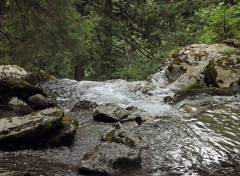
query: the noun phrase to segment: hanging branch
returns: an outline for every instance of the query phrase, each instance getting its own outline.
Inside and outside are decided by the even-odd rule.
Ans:
[[[11,39],[18,40],[19,42],[19,39],[11,36],[6,32],[5,32],[1,30],[0,29],[0,34],[4,35],[12,46],[14,45]]]

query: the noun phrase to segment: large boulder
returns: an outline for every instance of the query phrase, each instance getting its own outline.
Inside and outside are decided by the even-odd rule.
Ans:
[[[7,149],[14,148],[31,148],[44,146],[49,145],[54,146],[67,143],[69,145],[69,140],[73,138],[75,132],[77,127],[77,123],[73,118],[65,116],[63,110],[56,108],[51,108],[40,111],[31,113],[31,114],[21,117],[16,116],[12,117],[4,118],[0,118],[0,148]]]
[[[25,77],[28,74],[26,70],[22,68],[17,66],[18,65],[0,65],[0,78],[21,78]]]
[[[191,88],[208,87],[229,88],[232,83],[236,81],[240,78],[240,50],[234,47],[227,46],[226,44],[215,44],[211,45],[201,44],[195,44],[188,46],[175,53],[168,64],[165,69],[165,74],[167,81],[171,84],[168,86],[172,89],[179,90]]]
[[[80,174],[87,175],[99,175],[103,176],[108,175],[116,175],[122,172],[124,172],[124,170],[136,170],[140,168],[141,168],[141,159],[139,150],[133,149],[128,147],[124,145],[119,144],[112,142],[114,143],[102,143],[95,148],[84,156],[80,163],[79,170],[78,170]]]
[[[16,97],[21,100],[30,105],[32,108],[37,109],[42,109],[46,108],[50,106],[50,102],[47,100],[46,95],[47,97],[46,93],[44,93],[42,89],[39,88],[32,85],[26,81],[16,78],[3,78],[1,79],[0,80],[0,95],[1,103],[6,104],[7,104],[10,98],[15,97]]]
[[[41,70],[32,72],[28,72],[23,68],[20,67],[16,65],[0,65],[0,79],[3,78],[17,78],[22,79],[32,84],[32,85],[36,85],[36,84],[50,80],[56,79],[54,76],[49,74],[45,71]]]

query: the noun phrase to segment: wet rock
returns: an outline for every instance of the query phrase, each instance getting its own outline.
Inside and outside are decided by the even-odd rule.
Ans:
[[[46,96],[42,89],[36,87],[21,79],[13,78],[4,78],[0,80],[0,93],[1,95],[5,95],[9,97],[17,97],[21,100],[25,102],[27,102],[29,98],[30,97],[37,94],[41,94],[45,96]]]
[[[31,114],[22,117],[18,117],[0,118],[0,148],[6,149],[17,148],[34,147],[38,147],[46,145],[57,145],[63,142],[63,138],[66,142],[68,137],[73,136],[77,127],[75,120],[69,117],[65,117],[62,110],[57,108],[51,108],[40,111],[31,113]]]
[[[42,136],[46,139],[43,139],[43,140],[47,147],[48,146],[69,146],[73,143],[78,124],[77,120],[70,116],[66,115],[65,114],[62,120],[61,119],[60,125],[59,127],[53,130],[47,134],[49,136]]]
[[[35,94],[37,95],[34,95],[30,97],[29,98],[27,102],[29,106],[35,110],[40,110],[45,109],[51,106],[53,106],[46,97],[40,94]]]
[[[95,108],[99,105],[97,103],[85,100],[86,101],[80,101],[74,105],[74,106],[71,110],[71,112],[73,112],[85,109]]]
[[[125,109],[130,113],[132,114],[130,115],[134,117],[132,119],[139,125],[140,125],[145,122],[149,120],[153,120],[151,119],[155,118],[149,115],[148,114],[147,112],[134,106],[130,106]]]
[[[111,129],[106,132],[102,137],[102,139],[103,141],[112,142],[123,144],[130,147],[135,147],[140,141],[140,137],[136,135],[125,129],[121,128],[119,129]]]
[[[109,104],[105,104],[99,105],[95,110],[94,108],[93,117],[95,121],[96,121],[108,123],[113,123],[124,120],[125,119],[131,118],[131,114],[125,109],[117,105],[112,103],[107,103]]]
[[[234,96],[240,95],[240,77],[239,80],[232,83],[231,82],[230,88],[233,94],[234,95],[236,95]]]
[[[232,92],[230,88],[217,88],[213,87],[211,88],[205,88],[193,89],[189,89],[178,91],[177,92],[174,96],[165,96],[164,98],[164,102],[168,104],[175,104],[181,101],[186,98],[190,97],[194,97],[194,96],[202,94],[206,94],[214,96],[215,95],[224,96],[228,96],[232,95]]]
[[[173,104],[175,100],[174,97],[170,96],[165,96],[164,98],[164,102],[168,104]]]
[[[141,168],[141,160],[140,155],[138,150],[132,149],[124,145],[119,144],[112,142],[114,143],[102,143],[99,145],[94,149],[85,155],[81,161],[80,164],[78,171],[80,174],[89,175],[116,175],[124,171],[133,169],[133,170]]]

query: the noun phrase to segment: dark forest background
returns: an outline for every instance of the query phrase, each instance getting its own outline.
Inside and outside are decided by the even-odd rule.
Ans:
[[[79,80],[102,80],[119,78],[131,81],[145,79],[149,74],[154,73],[159,70],[160,63],[180,48],[189,44],[196,43],[213,43],[222,41],[224,39],[231,38],[240,39],[240,0],[122,0],[0,0],[0,64],[15,64],[24,68],[30,71],[44,70],[54,75],[59,78],[69,78]]]

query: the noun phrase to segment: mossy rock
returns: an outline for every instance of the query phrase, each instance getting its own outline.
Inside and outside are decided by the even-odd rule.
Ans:
[[[46,136],[47,137],[49,136],[49,132],[53,130],[54,131],[60,127],[62,119],[63,119],[64,113],[62,110],[55,108],[51,108],[40,111],[34,112],[25,116],[21,117],[16,116],[8,118],[1,118],[0,121],[1,121],[0,126],[0,147],[3,148],[33,148],[42,146],[46,143],[41,139]],[[60,111],[56,114],[55,113],[56,111]]]
[[[17,97],[21,100],[25,102],[27,102],[29,98],[30,97],[37,94],[41,94],[45,96],[46,96],[46,93],[43,92],[43,90],[30,84],[30,83],[24,80],[16,78],[4,78],[0,80],[0,95],[5,95],[9,97]]]
[[[223,51],[218,52],[223,55],[228,56],[228,57],[235,54],[238,55],[240,54],[240,51],[236,48],[230,48]]]
[[[78,122],[73,118],[67,115],[64,115],[64,113],[61,109],[55,108],[51,108],[32,113],[26,116],[20,117],[16,117],[4,118],[0,119],[1,120],[0,131],[0,149],[26,149],[30,148],[35,149],[52,147],[63,146],[61,145],[67,146],[71,145],[74,139],[75,134],[78,126]]]
[[[106,133],[106,135],[101,138],[103,139],[101,140],[106,141],[110,143],[113,142],[126,145],[127,146],[132,147],[136,146],[136,144],[140,142],[140,137],[137,136],[125,130],[121,129],[113,129]]]
[[[46,71],[40,70],[41,71],[32,72],[26,75],[23,79],[34,85],[38,84],[39,83],[47,81],[56,79],[56,77],[47,73]]]
[[[51,131],[48,135],[50,137],[46,137],[46,142],[45,142],[47,146],[53,146],[51,147],[58,146],[70,146],[73,142],[76,131],[78,126],[78,122],[73,117],[66,115],[63,117],[58,128]]]

